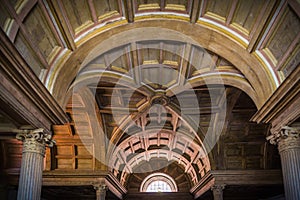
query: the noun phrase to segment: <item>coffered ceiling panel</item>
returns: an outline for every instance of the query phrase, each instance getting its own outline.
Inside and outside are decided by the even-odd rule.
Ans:
[[[137,15],[142,12],[156,11],[161,12],[174,12],[186,14],[190,12],[191,8],[192,1],[186,0],[165,0],[167,1],[161,0],[137,0],[136,3],[136,11]]]
[[[174,6],[175,8],[175,4],[178,8],[178,9],[182,7],[183,10],[186,10],[191,5],[191,1],[187,0],[168,0],[164,1],[166,2],[166,9],[169,9],[167,8]]]
[[[279,11],[278,9],[279,15],[283,17],[279,19],[275,19],[277,23],[270,27],[271,30],[276,30],[271,34],[267,34],[267,38],[266,42],[263,47],[263,53],[269,56],[273,67],[278,70],[282,70],[282,71],[286,77],[299,63],[300,60],[296,61],[299,56],[300,27],[299,26],[300,21],[296,10],[295,10],[290,6],[285,3]]]
[[[288,6],[284,9],[283,13],[284,17],[280,23],[275,27],[277,30],[275,34],[271,36],[269,43],[267,44],[267,48],[271,51],[274,57],[277,61],[279,61],[286,51],[293,41],[296,39],[297,35],[299,35],[300,31],[300,27],[298,26],[300,22],[300,21],[295,12]]]
[[[250,31],[253,27],[254,29],[255,24],[259,18],[259,16],[263,13],[261,13],[267,3],[267,1],[256,0],[250,1],[244,1],[242,0],[237,2],[236,8],[233,14],[233,17],[231,23],[233,25],[237,25],[241,27],[245,32],[245,34],[249,35]]]
[[[33,49],[32,48],[28,43],[25,36],[22,32],[18,32],[17,37],[16,35],[15,45],[18,50],[22,55],[28,64],[29,62],[30,64],[30,66],[36,75],[39,75],[41,72],[43,68],[43,66],[35,53],[33,53]]]
[[[59,0],[59,3],[62,4],[64,11],[65,13],[66,11],[67,19],[68,19],[74,33],[77,34],[83,29],[89,26],[93,23],[92,16],[89,9],[89,5],[87,0],[80,0],[72,2],[73,1],[61,1]]]
[[[0,6],[0,13],[1,11],[0,20],[0,25],[3,30],[8,31],[8,27],[10,22],[11,22],[12,19],[9,18],[9,15],[7,10],[2,6]]]
[[[42,54],[42,56],[48,61],[49,65],[53,58],[53,55],[57,53],[56,51],[57,51],[61,48],[50,27],[48,24],[43,12],[39,5],[36,5],[27,16],[23,23],[26,28],[26,30],[30,36],[31,40],[36,42],[35,43],[36,47],[39,49]]]
[[[117,16],[121,14],[122,14],[122,1],[118,0],[109,0],[104,1],[94,0],[93,2],[98,19],[98,20],[102,20],[108,17],[112,17],[116,15]]]
[[[159,9],[160,7],[160,2],[162,1],[158,0],[136,0],[137,9],[140,11],[140,10],[153,9],[151,10],[155,9]]]
[[[68,124],[53,126],[54,138],[57,142],[55,148],[47,150],[46,170],[74,172],[82,170],[87,172],[101,170],[109,171],[120,183],[131,191],[137,191],[140,183],[150,172],[159,171],[169,174],[175,179],[180,191],[188,191],[211,170],[253,170],[274,169],[280,166],[278,153],[264,140],[270,127],[249,122],[253,115],[280,84],[280,82],[299,65],[299,52],[300,28],[299,11],[295,0],[284,1],[208,0],[195,1],[189,0],[78,0],[74,1],[56,0],[9,1],[3,0],[0,5],[0,25],[12,42],[35,73],[42,80],[70,118]],[[0,167],[4,169],[18,169],[20,165],[21,146],[19,142],[4,141],[0,140],[3,162]],[[212,149],[206,142],[207,137],[217,142]],[[279,71],[283,72],[282,80],[277,77]],[[7,121],[1,119],[0,123],[5,124]]]
[[[206,5],[205,14],[210,17],[214,18],[215,20],[219,20],[224,23],[231,7],[232,1],[230,0],[210,0],[205,2],[208,4]]]
[[[281,70],[285,76],[286,76],[291,73],[294,69],[299,66],[300,54],[300,48],[298,45],[298,48],[294,49],[291,54],[287,61],[286,61],[284,65],[281,69]]]
[[[18,40],[19,46],[22,39],[25,44],[19,49],[25,59],[40,77],[48,76],[46,71],[53,65],[56,60],[69,53],[65,47],[72,51],[81,45],[91,36],[93,36],[95,30],[104,30],[114,22],[123,23],[127,23],[123,20],[126,16],[129,22],[133,22],[135,17],[139,16],[142,10],[142,17],[139,21],[157,14],[159,18],[165,16],[187,20],[191,17],[196,19],[197,26],[206,26],[219,31],[231,37],[250,51],[257,50],[257,43],[259,49],[263,49],[262,55],[258,54],[267,58],[272,64],[275,69],[283,71],[283,76],[285,76],[296,67],[299,50],[296,49],[298,39],[297,38],[299,19],[295,5],[295,2],[257,1],[242,1],[235,0],[221,1],[217,0],[209,1],[203,0],[198,3],[193,1],[181,0],[168,0],[164,1],[156,0],[148,1],[144,0],[132,1],[129,5],[121,0],[107,1],[94,1],[80,0],[72,3],[68,1],[63,1],[59,0],[53,1],[11,1],[5,0],[1,6],[1,26],[13,42]],[[164,59],[167,61],[174,61],[166,55]],[[267,34],[269,30],[275,31],[271,36]],[[278,26],[272,26],[273,21],[278,22]],[[123,60],[121,64],[123,65],[127,60]],[[119,66],[116,70],[123,70]],[[177,65],[171,62],[172,67]],[[263,36],[261,32],[267,32]],[[279,45],[281,50],[277,49]],[[133,11],[137,8],[137,12]]]

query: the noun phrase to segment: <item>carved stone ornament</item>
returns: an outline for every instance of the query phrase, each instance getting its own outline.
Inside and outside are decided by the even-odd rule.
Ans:
[[[17,133],[16,137],[17,139],[22,141],[23,143],[23,153],[26,152],[39,153],[43,155],[44,155],[46,146],[51,147],[55,144],[55,141],[53,140],[51,135],[44,133],[42,128],[39,129],[27,130],[18,129],[13,131]]]
[[[106,194],[106,193],[108,189],[107,185],[104,183],[101,184],[97,183],[98,184],[94,184],[94,188],[96,191],[96,199],[99,200],[105,200]]]
[[[287,145],[291,146],[289,147],[294,146],[291,144],[297,144],[299,140],[300,130],[296,128],[285,126],[279,132],[271,134],[271,135],[266,138],[271,144],[282,146],[284,144],[288,142],[288,144]]]
[[[101,192],[99,193],[103,193],[107,191],[108,189],[107,185],[103,184],[95,184],[94,187],[95,190]]]
[[[215,193],[222,194],[224,189],[225,189],[225,184],[220,184],[222,185],[213,185],[211,188],[211,190]]]

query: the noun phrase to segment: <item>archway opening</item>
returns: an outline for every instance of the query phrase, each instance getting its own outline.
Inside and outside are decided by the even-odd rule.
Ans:
[[[176,192],[178,191],[176,183],[173,178],[166,174],[162,173],[153,173],[145,178],[141,185],[140,192]]]

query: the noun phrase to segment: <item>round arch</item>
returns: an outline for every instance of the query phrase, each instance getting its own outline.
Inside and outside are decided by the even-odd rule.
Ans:
[[[71,82],[77,74],[81,66],[86,63],[85,59],[89,60],[96,52],[100,53],[108,50],[115,46],[119,46],[125,43],[130,43],[134,35],[134,40],[151,39],[154,37],[158,39],[168,39],[173,37],[179,41],[182,41],[183,36],[190,39],[184,39],[193,41],[205,48],[223,57],[228,60],[243,73],[245,77],[253,88],[259,99],[265,100],[270,96],[271,92],[275,90],[276,86],[276,81],[271,72],[266,69],[259,59],[250,53],[237,42],[227,36],[206,27],[197,24],[193,24],[180,20],[150,20],[140,21],[130,24],[121,25],[99,33],[99,32],[84,43],[83,43],[72,53],[71,53],[66,61],[52,68],[47,78],[46,85],[53,95],[61,103],[64,96],[69,87]],[[181,37],[179,37],[171,33],[180,33]],[[145,32],[149,27],[152,31]],[[255,70],[251,67],[255,65]]]
[[[153,173],[146,177],[143,181],[140,188],[140,192],[176,192],[178,191],[176,183],[174,179],[170,176],[166,174],[162,173]],[[155,184],[156,183],[158,184]],[[160,187],[162,188],[159,188]]]

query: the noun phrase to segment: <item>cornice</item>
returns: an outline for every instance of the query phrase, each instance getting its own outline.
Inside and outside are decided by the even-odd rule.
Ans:
[[[36,75],[34,73],[15,47],[6,35],[1,28],[0,33],[0,55],[1,85],[0,98],[7,103],[8,108],[12,109],[21,117],[31,125],[37,128],[44,128],[46,132],[50,132],[51,125],[56,124],[65,124],[68,120],[67,116],[59,105]]]
[[[127,193],[126,189],[111,172],[98,170],[92,170],[94,171],[86,170],[76,170],[75,174],[74,171],[66,171],[58,170],[56,171],[44,171],[43,176],[43,185],[49,186],[53,185],[68,186],[91,185],[96,185],[102,183],[104,183],[112,193],[114,193],[118,198],[122,199],[123,195]]]
[[[277,89],[269,98],[264,104],[261,108],[250,120],[259,123],[271,123],[275,120],[288,108],[294,105],[299,101],[300,101],[299,97],[300,93],[300,67],[297,67],[284,81]],[[284,121],[292,122],[294,120],[296,120],[300,113],[299,108],[294,108],[292,112],[287,117],[291,118]],[[283,124],[280,126],[285,126],[290,124]]]
[[[199,197],[207,191],[210,190],[213,185],[214,185],[215,181],[213,176],[210,170],[210,172],[209,172],[201,178],[201,179],[192,189],[191,187],[190,193],[192,193],[193,194],[195,199]]]
[[[279,170],[212,170],[204,176],[200,180],[190,191],[194,196],[195,199],[199,197],[214,186],[235,185],[282,185],[282,172]]]

